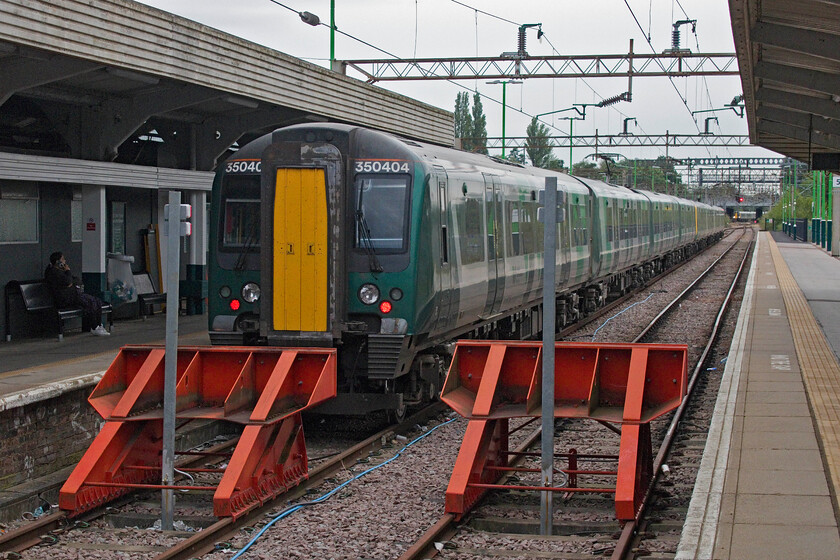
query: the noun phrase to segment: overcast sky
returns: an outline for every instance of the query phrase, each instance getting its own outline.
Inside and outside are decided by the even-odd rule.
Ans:
[[[554,46],[560,54],[627,54],[630,38],[635,40],[634,52],[653,53],[646,40],[647,33],[656,53],[671,47],[672,22],[683,19],[697,19],[696,34],[683,25],[681,46],[699,53],[734,53],[728,3],[724,0],[395,0],[336,0],[336,27],[401,58],[495,56],[505,51],[517,51],[517,24],[541,23],[545,38],[538,42],[535,31],[528,31],[527,50],[531,55],[552,55]],[[674,78],[677,91],[667,78],[634,78],[632,103],[622,102],[609,108],[587,108],[585,121],[575,121],[574,134],[618,134],[626,117],[636,117],[638,126],[628,125],[635,134],[696,133],[710,113],[698,115],[696,125],[689,111],[722,107],[742,92],[740,77]],[[295,13],[269,0],[142,0],[147,4],[326,67],[329,59],[329,28],[305,25]],[[523,136],[531,115],[570,107],[575,103],[594,103],[627,90],[627,78],[529,79],[521,85],[507,85],[506,136]],[[452,111],[456,94],[465,87],[482,93],[489,136],[501,136],[501,86],[479,81],[459,81],[460,86],[446,81],[410,82],[382,82],[380,86]],[[736,157],[776,155],[760,148],[671,148],[673,157]],[[340,34],[336,36],[337,59],[387,58],[384,54]],[[710,130],[723,134],[747,134],[747,122],[732,111],[721,112]],[[281,0],[296,11],[310,11],[329,23],[330,0]],[[601,148],[630,158],[664,155],[664,149]],[[551,133],[568,135],[568,121],[546,117],[542,120],[554,126]],[[579,147],[572,155],[577,162],[593,150]],[[568,162],[568,149],[557,150],[556,156]],[[477,13],[473,7],[493,15]]]

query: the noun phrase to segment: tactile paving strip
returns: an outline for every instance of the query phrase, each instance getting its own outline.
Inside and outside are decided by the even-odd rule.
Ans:
[[[840,489],[840,366],[812,312],[806,299],[791,273],[775,242],[768,234],[768,239],[795,344],[798,360],[813,414],[818,428],[823,454],[828,467],[834,495],[837,496]]]

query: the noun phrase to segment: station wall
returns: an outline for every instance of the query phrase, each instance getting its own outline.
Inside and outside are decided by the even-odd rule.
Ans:
[[[73,216],[75,203],[81,205],[78,199],[80,187],[64,183],[29,182],[26,187],[34,187],[37,194],[37,240],[30,242],[0,242],[0,286],[5,287],[10,280],[30,280],[42,278],[51,253],[58,250],[63,252],[75,276],[82,278],[82,245],[78,229],[85,226],[86,218],[81,216],[78,207],[75,225]],[[147,271],[143,232],[157,219],[158,190],[114,186],[106,188],[107,215],[105,252],[115,252],[114,228],[123,229],[122,253],[133,256],[132,273]],[[28,316],[19,305],[13,302],[11,325],[12,338],[42,336],[44,329],[35,318]],[[0,298],[0,327],[5,333],[5,298]],[[124,221],[112,215],[116,212],[124,211]],[[13,183],[0,180],[0,189]],[[86,290],[100,296],[96,289],[86,286]]]

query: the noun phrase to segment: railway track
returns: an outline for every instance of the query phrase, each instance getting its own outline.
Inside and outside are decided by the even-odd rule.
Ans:
[[[218,543],[227,541],[244,527],[260,525],[265,515],[277,507],[275,501],[235,521],[228,519],[218,520],[193,535],[179,535],[176,544],[168,545],[163,551],[152,556],[147,549],[145,557],[162,559],[175,558],[192,558],[217,549]],[[355,446],[332,457],[310,470],[310,478],[290,493],[280,497],[279,500],[294,500],[304,495],[314,487],[322,483],[337,471],[378,449],[386,439],[406,432],[417,423],[422,423],[421,416],[414,415],[397,427],[389,427]],[[72,542],[73,526],[60,512],[40,518],[37,522],[13,532],[0,536],[0,551],[19,552],[35,545],[56,540],[63,542]],[[635,295],[629,294],[601,311],[586,318],[586,324],[606,315]],[[452,530],[451,522],[440,520],[433,542],[449,541],[448,531]],[[80,520],[83,525],[107,514],[106,509],[89,514]],[[440,413],[443,408],[439,406],[424,411],[428,418]],[[529,434],[523,445],[536,440],[540,435],[538,430]]]
[[[190,559],[218,549],[220,544],[227,541],[245,527],[252,526],[261,522],[267,513],[277,508],[277,504],[298,499],[322,484],[337,472],[379,450],[388,442],[395,438],[402,438],[416,427],[447,411],[443,403],[434,403],[409,416],[400,424],[387,426],[352,446],[321,460],[314,459],[318,464],[310,468],[309,477],[287,493],[235,520],[231,518],[217,519],[194,533],[176,532],[177,540],[157,553],[154,546],[125,544],[119,550],[141,554],[145,557],[166,560]],[[0,558],[21,558],[24,551],[40,546],[79,548],[91,548],[74,541],[74,530],[80,532],[89,528],[93,522],[115,513],[139,498],[135,494],[70,520],[63,511],[55,511],[0,536]],[[176,468],[180,470],[207,462],[207,456],[217,455],[221,457],[237,443],[235,438],[178,463]],[[212,509],[208,501],[207,508]]]
[[[676,340],[663,340],[657,335],[674,314],[682,310],[681,304],[698,292],[719,269],[721,264],[737,259],[737,265],[709,329],[707,339],[701,350],[690,357],[691,371],[688,394],[683,404],[671,416],[666,426],[663,421],[653,433],[658,449],[654,462],[654,471],[657,475],[646,496],[639,517],[621,527],[612,519],[611,502],[598,497],[582,501],[576,512],[577,517],[563,523],[567,528],[550,542],[564,551],[558,557],[573,559],[609,555],[614,560],[650,557],[649,545],[656,538],[662,538],[666,545],[652,548],[677,548],[681,523],[673,520],[681,514],[669,507],[674,491],[688,493],[687,503],[693,484],[677,486],[666,480],[666,487],[658,483],[662,472],[669,472],[678,465],[681,470],[692,467],[674,457],[670,467],[662,468],[670,454],[692,455],[680,450],[672,451],[672,444],[677,436],[681,436],[697,457],[697,468],[705,439],[702,427],[691,424],[688,437],[681,430],[681,420],[693,401],[692,396],[697,386],[707,384],[701,375],[708,362],[716,357],[715,348],[727,310],[740,281],[753,245],[754,230],[741,229],[735,242],[648,322],[646,326],[632,338],[632,342],[680,342]],[[494,556],[494,551],[473,546],[452,545],[461,528],[451,515],[444,515],[401,556],[399,560],[411,560],[439,556],[447,558]],[[525,521],[501,521],[490,512],[483,519],[479,509],[464,520],[472,532],[533,532],[540,524],[532,519]],[[491,506],[497,510],[506,508],[504,501],[515,501],[513,508],[524,507],[539,511],[532,500],[523,500],[521,495],[506,494]],[[557,438],[574,428],[575,421],[558,421]],[[515,550],[504,550],[499,553],[506,557],[516,557]],[[572,336],[583,327],[563,331],[562,336]],[[539,443],[538,428],[527,439]],[[589,539],[580,534],[599,533],[597,537]],[[603,316],[612,311],[608,309],[598,315]],[[528,557],[526,551],[522,550],[522,557]],[[509,541],[517,537],[509,534]],[[484,501],[495,501],[490,497]]]

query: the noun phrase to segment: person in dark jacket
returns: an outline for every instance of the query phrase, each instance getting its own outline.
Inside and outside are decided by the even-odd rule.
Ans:
[[[98,336],[106,336],[111,335],[101,323],[101,308],[103,301],[92,295],[84,293],[74,283],[70,268],[61,252],[57,251],[50,255],[50,262],[45,271],[45,281],[52,293],[55,304],[58,308],[73,307],[80,307],[82,311],[82,330]]]

